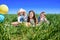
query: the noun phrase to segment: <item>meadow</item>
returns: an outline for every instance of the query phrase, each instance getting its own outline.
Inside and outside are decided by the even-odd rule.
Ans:
[[[21,24],[15,27],[16,26],[11,25],[11,23],[17,21],[17,15],[13,14],[7,14],[6,16],[5,14],[5,19],[3,23],[0,23],[0,40],[60,40],[60,14],[47,14],[47,19],[49,20],[50,24],[42,23],[44,24],[40,25],[34,27],[30,26],[32,27],[27,27],[23,24]],[[35,16],[38,17],[38,15]]]

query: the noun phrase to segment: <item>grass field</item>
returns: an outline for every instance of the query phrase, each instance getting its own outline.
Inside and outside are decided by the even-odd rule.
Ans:
[[[17,15],[9,14],[10,15],[5,15],[5,19],[3,23],[0,23],[0,40],[60,40],[60,14],[48,14],[47,17],[48,21],[49,19],[50,24],[49,25],[45,23],[44,23],[41,25],[34,27],[30,26],[32,27],[27,27],[23,24],[20,25],[15,27],[12,25],[11,26],[11,22],[17,21]],[[39,16],[37,15],[36,15],[37,17]]]

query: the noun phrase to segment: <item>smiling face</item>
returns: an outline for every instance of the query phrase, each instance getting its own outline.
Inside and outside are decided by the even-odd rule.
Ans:
[[[19,12],[18,11],[18,16],[19,16],[23,15],[24,17],[26,13],[23,11]]]
[[[45,16],[45,12],[42,12],[40,15],[41,18],[45,18],[46,14]]]
[[[21,10],[20,15],[25,15],[25,13],[26,12],[22,11]]]
[[[45,17],[45,15],[43,14],[41,14],[41,17]]]
[[[32,19],[34,15],[33,12],[30,12],[29,17]]]

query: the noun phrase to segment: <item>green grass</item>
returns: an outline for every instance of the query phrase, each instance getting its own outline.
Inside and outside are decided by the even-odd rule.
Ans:
[[[60,14],[49,14],[48,13],[47,18],[50,22],[50,24],[49,25],[45,23],[44,23],[41,25],[34,27],[30,26],[32,27],[27,27],[24,25],[23,24],[16,27],[15,28],[12,24],[11,26],[11,22],[17,21],[17,15],[8,14],[10,15],[5,15],[5,21],[2,23],[0,23],[0,40],[60,40]],[[36,15],[37,17],[39,16],[37,15]]]

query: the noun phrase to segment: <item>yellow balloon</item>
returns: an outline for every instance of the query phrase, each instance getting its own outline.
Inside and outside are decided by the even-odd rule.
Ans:
[[[1,5],[0,6],[0,14],[7,14],[8,10],[8,6],[4,4],[3,4]]]

